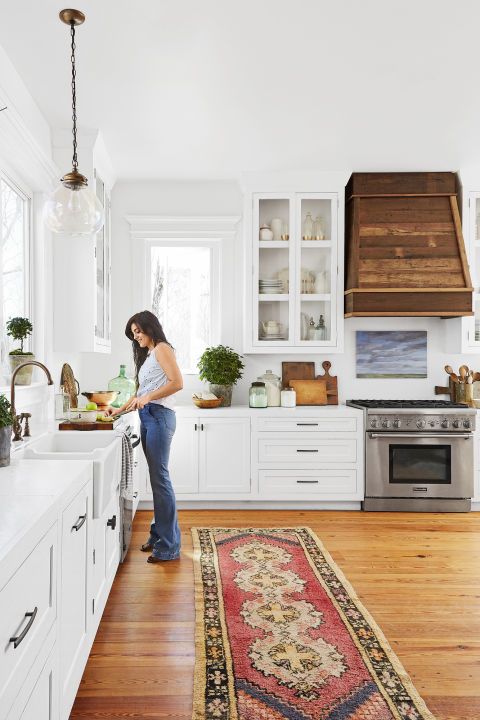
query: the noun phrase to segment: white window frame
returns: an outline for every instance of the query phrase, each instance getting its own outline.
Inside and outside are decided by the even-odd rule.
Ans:
[[[33,211],[33,193],[21,182],[13,171],[2,163],[3,168],[0,168],[0,179],[12,187],[15,192],[25,201],[24,210],[24,234],[23,239],[25,264],[24,269],[25,276],[24,283],[24,317],[29,318],[33,325],[33,331],[31,336],[27,339],[25,349],[35,349],[35,318],[32,317],[32,299],[34,290],[33,285],[33,250],[32,235],[33,219],[32,215]],[[5,332],[5,324],[9,318],[3,318],[3,286],[2,291],[0,313],[1,332]]]
[[[154,216],[136,216],[130,215],[125,218],[130,225],[132,260],[132,298],[136,311],[150,306],[150,248],[154,246],[169,247],[187,247],[196,245],[211,248],[211,345],[222,343],[222,328],[225,319],[222,315],[223,300],[226,289],[222,281],[225,243],[234,241],[240,216],[188,217]],[[197,375],[197,370],[187,369],[183,372],[188,375]]]

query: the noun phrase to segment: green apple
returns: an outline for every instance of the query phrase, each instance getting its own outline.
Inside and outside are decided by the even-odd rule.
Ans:
[[[97,410],[97,404],[94,402],[88,402],[85,407],[86,410]]]

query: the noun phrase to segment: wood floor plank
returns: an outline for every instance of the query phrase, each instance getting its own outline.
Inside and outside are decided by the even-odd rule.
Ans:
[[[138,548],[148,535],[151,512],[139,512],[135,518],[132,547],[125,563],[120,567],[99,628],[71,716],[79,720],[133,720],[148,719],[191,720],[194,650],[194,607],[191,526],[252,527],[291,527],[306,525],[314,530],[355,589],[359,597],[378,623],[426,702],[438,720],[479,720],[480,714],[480,514],[424,514],[299,511],[240,511],[188,510],[180,513],[183,543],[181,560],[152,567]]]

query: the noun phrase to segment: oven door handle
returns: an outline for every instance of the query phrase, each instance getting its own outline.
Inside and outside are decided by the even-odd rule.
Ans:
[[[396,433],[395,432],[389,433],[376,433],[368,432],[369,437],[372,438],[433,438],[438,439],[442,438],[449,439],[473,439],[473,433],[466,434],[460,433],[456,434],[452,433]]]

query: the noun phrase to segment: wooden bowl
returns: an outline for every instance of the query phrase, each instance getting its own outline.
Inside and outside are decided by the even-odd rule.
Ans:
[[[204,400],[200,398],[191,398],[196,406],[201,409],[217,408],[221,405],[223,401],[223,397],[217,397],[219,398],[208,400]]]

